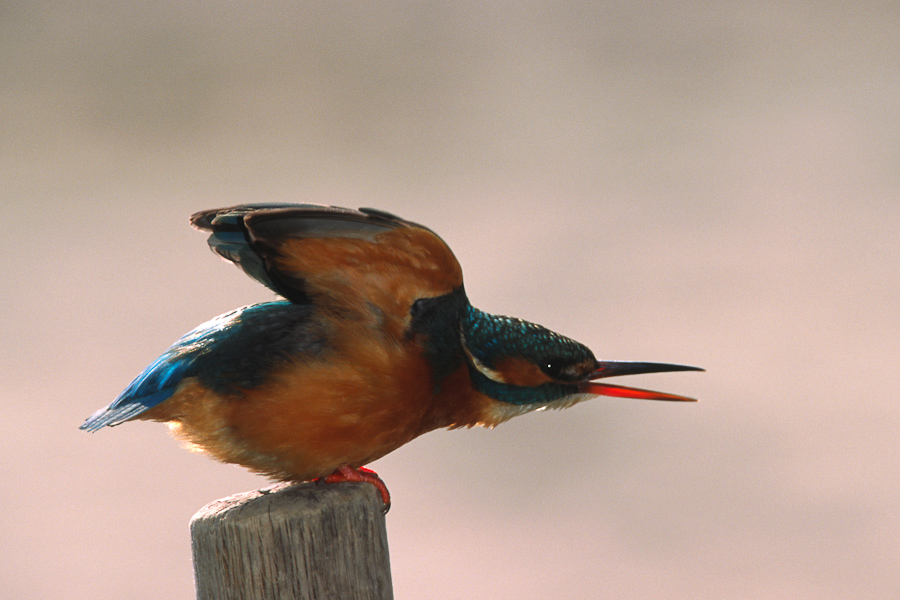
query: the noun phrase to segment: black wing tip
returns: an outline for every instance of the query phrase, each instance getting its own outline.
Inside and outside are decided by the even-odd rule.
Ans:
[[[324,209],[333,208],[321,205],[290,203],[276,203],[250,203],[218,208],[202,210],[191,215],[190,220],[191,225],[200,230],[213,231],[239,231],[242,226],[243,218],[250,214],[265,211],[282,211],[286,209]]]
[[[406,222],[404,219],[395,214],[379,209],[368,207],[360,207],[358,211],[370,217],[383,220],[395,222]]]
[[[345,218],[349,216],[354,216],[374,220],[398,223],[410,223],[396,214],[384,210],[368,207],[361,207],[356,210],[338,206],[309,203],[248,203],[199,211],[191,215],[190,222],[196,228],[206,230],[221,230],[229,225],[237,226],[244,217],[254,213],[267,213],[270,217],[293,216],[301,214],[317,214],[324,217],[332,215],[336,218]]]
[[[355,222],[361,225],[388,229],[400,226],[408,226],[428,229],[420,225],[406,220],[390,212],[378,209],[363,207],[357,210],[337,206],[307,203],[249,203],[227,207],[203,210],[195,213],[190,217],[190,223],[196,229],[215,233],[232,232],[245,233],[249,230],[254,230],[258,235],[262,229],[281,234],[292,227],[290,220],[311,217],[321,222],[330,220],[348,222]]]

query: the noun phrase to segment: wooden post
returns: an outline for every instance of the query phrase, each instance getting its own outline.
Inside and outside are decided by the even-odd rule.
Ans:
[[[282,485],[236,495],[212,502],[199,511],[190,521],[197,600],[305,600],[309,599],[386,600],[393,598],[385,521],[381,497],[372,485],[364,483],[343,483],[329,484],[304,483]]]

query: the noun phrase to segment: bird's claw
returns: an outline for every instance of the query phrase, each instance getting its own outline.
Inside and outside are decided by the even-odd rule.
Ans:
[[[387,514],[391,506],[390,494],[385,484],[375,471],[364,467],[355,468],[344,465],[328,476],[318,479],[326,483],[353,482],[362,482],[369,483],[375,486],[382,498],[383,502],[383,514]]]

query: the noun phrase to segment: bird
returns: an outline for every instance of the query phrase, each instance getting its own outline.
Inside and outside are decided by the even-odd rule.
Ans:
[[[79,428],[91,432],[133,420],[163,421],[189,447],[279,481],[366,482],[376,486],[387,511],[391,497],[381,477],[365,466],[425,433],[441,428],[492,427],[533,410],[565,408],[597,396],[692,402],[690,397],[602,383],[608,377],[671,371],[703,371],[697,367],[664,363],[598,360],[587,346],[523,319],[489,314],[472,306],[465,291],[461,266],[447,244],[432,230],[379,209],[361,208],[357,210],[316,204],[259,203],[201,211],[190,218],[192,226],[207,233],[211,250],[278,295],[276,300],[245,306],[211,319],[185,334],[139,374],[115,400],[89,417]]]

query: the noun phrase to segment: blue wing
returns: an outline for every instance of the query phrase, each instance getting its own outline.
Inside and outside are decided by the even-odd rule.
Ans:
[[[105,426],[117,425],[137,416],[171,397],[185,378],[197,377],[203,385],[222,393],[234,394],[259,384],[272,368],[307,352],[318,352],[324,343],[324,336],[309,323],[310,308],[295,305],[287,301],[278,301],[244,307],[217,317],[199,326],[182,337],[148,367],[108,406],[97,411],[79,428],[93,432]]]

